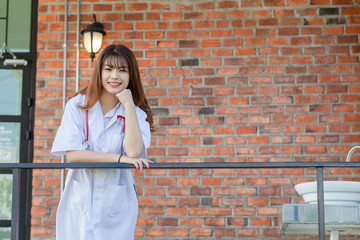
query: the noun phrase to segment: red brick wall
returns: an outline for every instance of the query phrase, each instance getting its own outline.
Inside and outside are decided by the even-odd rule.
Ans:
[[[122,43],[133,49],[139,61],[143,83],[154,112],[158,130],[153,136],[148,155],[157,162],[226,162],[343,161],[350,148],[360,143],[360,73],[359,57],[360,49],[360,0],[307,0],[169,1],[127,1],[104,0],[100,1],[81,1],[81,30],[92,20],[92,13],[96,13],[98,21],[103,23],[107,32],[104,44]],[[314,169],[194,169],[190,170],[171,169],[167,170],[148,170],[143,174],[135,173],[140,205],[136,239],[282,239],[278,234],[282,204],[302,202],[293,189],[295,183],[314,180]],[[64,0],[39,0],[37,94],[34,162],[58,162],[61,160],[50,155],[51,144],[62,115],[62,101],[64,6]],[[59,198],[60,170],[35,170],[33,182],[32,239],[54,239],[56,209]],[[67,78],[68,82],[67,98],[75,91],[76,0],[70,0],[69,7]],[[93,65],[87,53],[81,47],[80,64],[80,85],[85,86],[90,77]],[[360,170],[342,169],[326,169],[327,179],[359,179]],[[282,237],[288,239],[299,239],[295,237]]]

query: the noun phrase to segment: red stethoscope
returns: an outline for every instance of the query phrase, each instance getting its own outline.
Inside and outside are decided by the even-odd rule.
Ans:
[[[90,145],[88,139],[89,141],[89,132],[88,115],[89,115],[88,112],[89,112],[87,108],[86,113],[86,139],[83,145],[84,145],[85,150],[89,150],[90,149]],[[125,117],[120,115],[119,116],[118,114],[117,119],[122,118],[124,122],[123,130],[122,131],[124,134],[125,130]]]

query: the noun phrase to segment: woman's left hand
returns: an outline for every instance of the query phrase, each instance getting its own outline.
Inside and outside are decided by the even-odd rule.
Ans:
[[[126,156],[123,155],[120,160],[120,163],[124,163],[133,164],[136,168],[136,169],[141,171],[142,173],[144,165],[149,169],[150,168],[149,163],[153,163],[154,162],[150,160],[145,158],[134,158]]]

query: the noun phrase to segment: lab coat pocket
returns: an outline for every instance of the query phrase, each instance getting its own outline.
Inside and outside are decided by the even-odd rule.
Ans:
[[[113,216],[124,213],[124,212],[128,207],[127,189],[126,185],[111,185],[106,188],[105,202],[105,207],[109,216]]]
[[[78,212],[82,214],[86,214],[86,210],[88,197],[88,183],[83,183],[75,180],[72,182],[72,186],[69,192],[69,209],[74,212]]]

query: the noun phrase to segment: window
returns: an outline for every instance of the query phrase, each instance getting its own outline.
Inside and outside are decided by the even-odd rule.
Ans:
[[[0,163],[23,163],[32,162],[33,150],[33,145],[32,134],[34,126],[34,108],[35,84],[36,58],[37,0],[0,0],[0,50],[2,49],[0,61]],[[6,170],[0,170],[0,213],[0,239],[4,240],[11,239],[12,187],[13,183],[12,171]],[[31,171],[21,170],[20,194],[19,199],[20,203],[19,224],[19,239],[30,239],[30,219],[31,197]],[[22,59],[28,64],[13,65],[5,64],[5,60],[14,58],[12,54],[16,55],[17,59]]]

